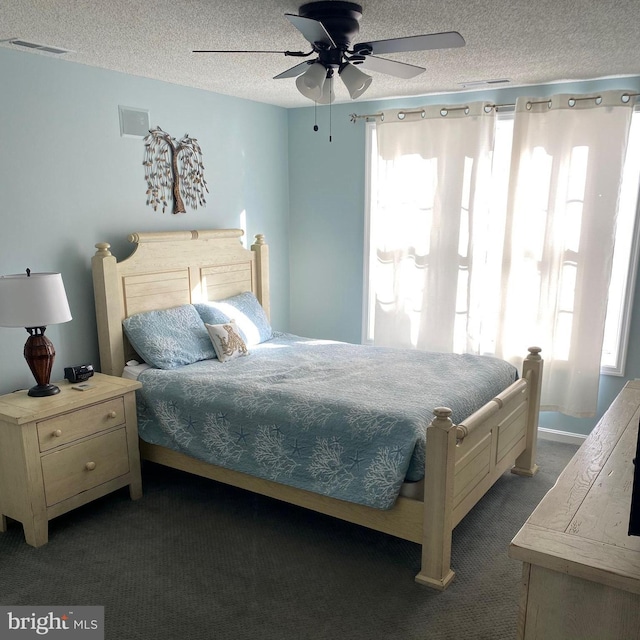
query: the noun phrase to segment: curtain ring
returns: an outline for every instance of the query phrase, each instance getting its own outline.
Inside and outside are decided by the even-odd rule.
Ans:
[[[422,119],[426,118],[426,111],[423,109],[421,112],[421,117]]]
[[[574,107],[576,103],[576,100],[572,97],[568,99],[568,106],[570,107]]]
[[[625,93],[626,94],[622,94],[621,99],[622,102],[626,104],[627,103],[630,101],[631,97],[629,94]]]
[[[595,103],[596,105],[600,105],[602,102],[602,96],[597,96],[595,99]]]
[[[443,107],[440,111],[440,115],[443,117],[446,117],[448,114],[448,109],[444,108]]]
[[[400,120],[404,120],[406,115],[404,112],[400,111],[399,113],[398,111],[397,118]]]

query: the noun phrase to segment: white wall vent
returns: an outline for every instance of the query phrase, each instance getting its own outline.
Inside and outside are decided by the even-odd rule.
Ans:
[[[137,137],[135,138],[145,137],[149,132],[149,110],[119,105],[118,108],[119,112],[120,134],[123,137]]]

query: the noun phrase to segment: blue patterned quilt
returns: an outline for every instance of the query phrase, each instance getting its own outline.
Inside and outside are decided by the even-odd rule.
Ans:
[[[417,481],[424,476],[425,430],[433,416],[432,410],[439,406],[450,406],[454,423],[460,422],[516,380],[518,370],[504,361],[486,356],[430,353],[316,340],[279,333],[272,339],[252,347],[249,355],[224,362],[207,360],[169,370],[147,369],[138,377],[144,386],[138,393],[139,432],[142,439],[224,467],[348,501],[382,509],[391,508],[404,481]]]

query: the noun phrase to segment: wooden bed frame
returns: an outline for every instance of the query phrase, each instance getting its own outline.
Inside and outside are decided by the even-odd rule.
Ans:
[[[444,590],[455,576],[450,566],[452,530],[506,470],[530,477],[538,470],[535,461],[542,363],[538,348],[532,347],[524,361],[521,378],[459,425],[452,425],[448,408],[435,408],[433,421],[427,429],[426,466],[422,495],[412,498],[401,495],[391,510],[381,510],[342,501],[202,462],[171,450],[140,441],[142,458],[219,481],[390,534],[422,545],[422,563],[416,582]],[[119,262],[110,252],[108,243],[99,243],[92,264],[101,366],[102,373],[120,376],[127,360],[137,357],[123,334],[122,320],[132,314],[208,300],[220,299],[246,291],[253,291],[269,315],[269,284],[268,247],[263,236],[259,234],[249,250],[241,244],[242,229],[218,230],[134,233],[127,239],[137,245],[131,256]]]

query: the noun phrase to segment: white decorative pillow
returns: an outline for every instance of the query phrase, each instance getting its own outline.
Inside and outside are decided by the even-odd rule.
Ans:
[[[204,323],[218,358],[222,362],[241,356],[248,355],[249,352],[234,319],[228,322],[214,325]]]

